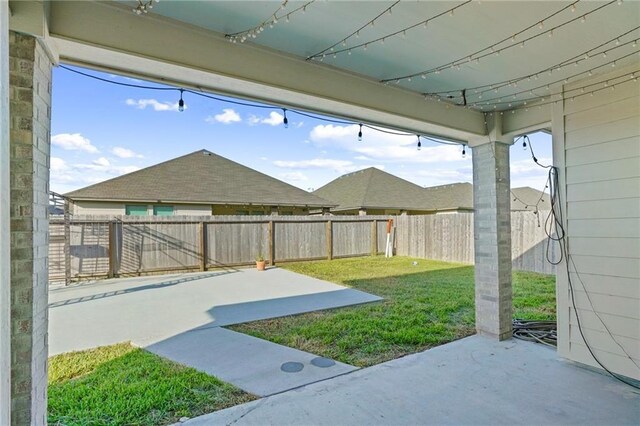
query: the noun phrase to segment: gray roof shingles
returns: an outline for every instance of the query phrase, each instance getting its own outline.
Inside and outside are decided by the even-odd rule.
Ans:
[[[185,203],[281,205],[319,207],[330,207],[336,204],[235,162],[205,150],[200,150],[183,156],[65,194],[69,198],[73,200],[137,201]]]
[[[466,182],[456,183],[424,188],[378,169],[372,167],[363,170],[343,175],[315,191],[313,193],[339,205],[334,211],[375,208],[426,211],[473,210],[473,184]],[[519,199],[532,206],[542,199],[538,206],[538,210],[549,210],[550,206],[548,194],[539,191],[529,187],[522,187],[511,190],[517,199],[511,203],[511,210],[534,210],[533,206],[527,208]]]
[[[373,167],[344,175],[318,189],[313,193],[340,205],[334,210],[338,211],[363,208],[378,209],[433,210],[431,204],[422,187],[378,169]]]

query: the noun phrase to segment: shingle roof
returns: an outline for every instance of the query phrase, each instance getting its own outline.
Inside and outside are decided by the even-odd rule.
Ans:
[[[433,208],[437,210],[444,210],[473,209],[473,184],[466,182],[459,182],[461,183],[456,183],[430,187],[424,188],[423,190],[427,195]]]
[[[313,193],[339,205],[332,211],[339,211],[357,209],[393,209],[426,211],[459,210],[473,210],[473,184],[466,182],[456,183],[424,188],[373,167],[344,175],[336,179],[315,191]],[[518,200],[511,202],[511,210],[526,210],[523,202],[533,206],[542,198],[538,206],[538,210],[546,210],[550,209],[549,197],[544,193],[529,187],[522,187],[511,190]],[[527,210],[534,210],[531,206]]]
[[[104,200],[200,203],[207,204],[249,204],[306,206],[315,207],[330,207],[336,204],[288,184],[225,158],[205,150],[200,150],[180,157],[93,185],[64,194],[73,200]]]
[[[423,188],[417,185],[378,169],[372,167],[344,175],[332,181],[315,191],[314,194],[338,204],[334,211],[357,209],[393,209],[416,210],[432,210],[431,206]]]

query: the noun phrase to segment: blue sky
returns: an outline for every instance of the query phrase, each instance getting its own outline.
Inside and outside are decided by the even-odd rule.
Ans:
[[[113,85],[78,75],[61,68],[55,68],[54,75],[52,111],[51,190],[63,193],[127,173],[201,149],[205,149],[306,190],[315,189],[346,173],[374,166],[422,186],[430,186],[472,180],[471,150],[467,148],[466,158],[462,158],[461,147],[431,143],[423,140],[421,151],[416,150],[416,136],[393,136],[364,128],[362,141],[357,140],[358,126],[337,125],[288,113],[289,127],[283,127],[281,111],[234,105],[185,93],[186,109],[182,112],[177,111],[178,93],[146,90]],[[511,147],[512,187],[528,186],[543,190],[547,172],[533,163],[529,154],[519,143]],[[551,163],[551,136],[541,133],[530,135],[540,162]],[[119,82],[149,85],[153,84],[114,75],[76,68],[81,71]]]

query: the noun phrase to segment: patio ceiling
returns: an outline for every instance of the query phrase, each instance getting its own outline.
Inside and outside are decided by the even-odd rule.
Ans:
[[[139,16],[132,12],[138,1],[96,2],[52,1],[47,22],[54,46],[63,61],[101,69],[145,76],[149,79],[313,111],[464,142],[487,133],[482,112],[512,111],[502,119],[502,134],[550,127],[552,102],[559,99],[564,83],[610,71],[614,67],[636,66],[640,61],[636,39],[640,37],[640,2],[626,1],[457,1],[400,2],[362,1],[289,1],[283,9],[281,1],[202,1],[160,0],[150,11]],[[11,2],[13,24],[29,22],[21,16],[30,13],[21,2]],[[228,34],[240,33],[234,42]]]
[[[246,42],[282,52],[326,66],[348,71],[379,81],[400,77],[436,69],[463,58],[460,69],[448,67],[437,73],[427,73],[424,78],[401,79],[396,83],[404,89],[419,93],[454,92],[483,85],[502,82],[548,68],[610,40],[609,49],[640,37],[640,30],[624,36],[620,35],[640,26],[640,4],[630,1],[618,5],[616,1],[429,1],[425,2],[409,1],[289,1],[286,7],[278,10],[279,1],[226,1],[204,2],[162,0],[153,9],[153,13],[223,34],[232,34],[258,26],[265,21],[271,22],[274,11],[280,19],[271,29],[269,23],[264,25],[264,31]],[[499,90],[499,96],[509,98],[513,93],[549,83],[604,64],[638,49],[628,45],[617,49],[605,57],[601,54],[587,60],[581,57],[578,66],[569,66],[516,87],[508,86]],[[474,56],[468,61],[470,55],[505,39],[493,49],[505,51],[484,57],[477,64]],[[467,95],[470,102],[481,101],[471,90]],[[621,64],[638,61],[637,56],[620,60]],[[531,29],[511,39],[515,34],[532,25]],[[347,37],[363,25],[358,36]],[[528,41],[521,47],[521,41],[542,34]],[[546,88],[535,92],[543,96]],[[416,23],[416,28],[402,30]],[[506,104],[497,109],[508,109]],[[299,8],[305,5],[304,14]],[[609,71],[605,66],[599,71]],[[614,41],[620,36],[619,44]]]

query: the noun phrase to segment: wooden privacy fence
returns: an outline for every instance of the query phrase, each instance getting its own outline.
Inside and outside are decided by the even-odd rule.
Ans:
[[[473,213],[446,214],[413,216],[397,216],[396,221],[396,254],[401,255],[454,262],[474,264],[474,238]],[[511,217],[512,257],[514,269],[551,274],[555,274],[555,267],[547,261],[547,235],[545,231],[545,221],[550,211],[539,211],[537,215],[530,211],[512,211]],[[557,247],[552,243],[549,247],[549,255],[551,259],[556,259]]]
[[[148,217],[140,218],[128,216],[109,218],[94,216],[75,216],[70,220],[69,241],[64,238],[65,221],[55,218],[50,219],[49,275],[50,281],[66,281],[90,278],[122,276],[188,270],[206,270],[210,268],[247,265],[253,264],[258,255],[262,255],[272,265],[278,262],[362,256],[383,252],[386,241],[386,216],[347,217],[323,216],[264,216]],[[68,244],[70,263],[68,268],[64,255],[64,244]]]
[[[108,277],[250,265],[260,254],[271,264],[278,262],[351,257],[383,253],[386,241],[386,216],[211,216],[135,217],[71,216],[65,238],[65,220],[53,217],[50,221],[49,272],[50,281],[67,281],[88,278]],[[394,217],[395,254],[422,258],[472,264],[474,260],[473,213],[458,213],[452,214]],[[545,260],[546,238],[543,225],[532,212],[512,212],[512,248],[514,269],[526,270],[545,273],[554,273],[554,267]],[[547,212],[540,212],[542,223]]]

